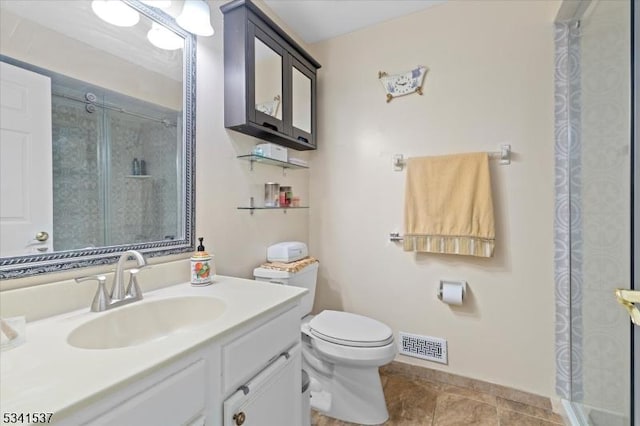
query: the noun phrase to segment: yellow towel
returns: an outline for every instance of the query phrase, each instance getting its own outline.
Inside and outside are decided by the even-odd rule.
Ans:
[[[405,222],[404,251],[412,251],[492,257],[495,243],[495,231],[488,158],[487,153],[462,154],[432,157],[408,158],[407,169],[405,195]]]
[[[298,272],[305,267],[314,263],[319,262],[318,260],[312,257],[306,257],[304,258],[290,263],[276,262],[270,262],[264,263],[260,266],[263,268],[278,270],[289,272]]]

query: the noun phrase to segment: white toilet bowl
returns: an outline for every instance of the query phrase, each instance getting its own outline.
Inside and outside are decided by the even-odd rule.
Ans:
[[[384,423],[389,418],[378,369],[393,360],[397,352],[391,329],[382,323],[366,317],[344,312],[324,311],[312,319],[305,318],[302,325],[303,339],[303,369],[307,371],[314,383],[311,388],[311,406],[322,413],[341,420],[364,425],[376,425]],[[332,323],[341,328],[328,327]]]
[[[392,330],[386,325],[376,320],[363,316],[345,312],[326,310],[315,316],[309,316],[314,302],[318,265],[317,261],[297,269],[293,272],[261,267],[254,269],[254,276],[256,280],[301,287],[310,290],[300,301],[300,311],[303,353],[303,368],[310,376],[311,406],[325,415],[345,421],[363,425],[376,425],[384,423],[388,418],[388,413],[380,379],[378,368],[392,361],[397,353],[397,349]],[[306,246],[302,243],[279,243],[279,249],[286,248],[286,244],[292,244],[306,252]]]

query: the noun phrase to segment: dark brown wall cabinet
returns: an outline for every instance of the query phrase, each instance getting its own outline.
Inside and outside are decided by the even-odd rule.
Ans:
[[[297,150],[316,150],[316,72],[322,66],[314,59],[255,5],[249,0],[235,0],[220,7],[224,17],[224,80],[225,127]]]

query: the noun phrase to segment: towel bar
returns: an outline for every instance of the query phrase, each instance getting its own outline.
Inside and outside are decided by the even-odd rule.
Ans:
[[[402,242],[404,239],[400,234],[396,232],[397,233],[390,233],[389,236],[389,240],[392,242]]]
[[[500,151],[492,152],[488,152],[489,158],[492,159],[498,159],[500,165],[509,165],[511,162],[511,144],[502,144],[500,147]],[[395,154],[393,157],[393,167],[394,171],[402,171],[406,163],[403,154]]]

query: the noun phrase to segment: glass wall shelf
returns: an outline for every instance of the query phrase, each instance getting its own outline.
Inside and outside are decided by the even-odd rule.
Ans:
[[[251,162],[251,170],[253,170],[253,163],[258,162],[264,164],[280,167],[284,169],[307,169],[310,167],[288,162],[286,162],[262,156],[254,154],[250,154],[244,155],[237,156],[238,159],[242,159]]]
[[[285,207],[254,207],[246,206],[244,207],[237,207],[238,210],[250,210],[250,214],[253,214],[254,210],[283,210],[285,214],[287,209],[307,209],[310,207],[306,206],[301,206],[291,207],[293,206]]]

